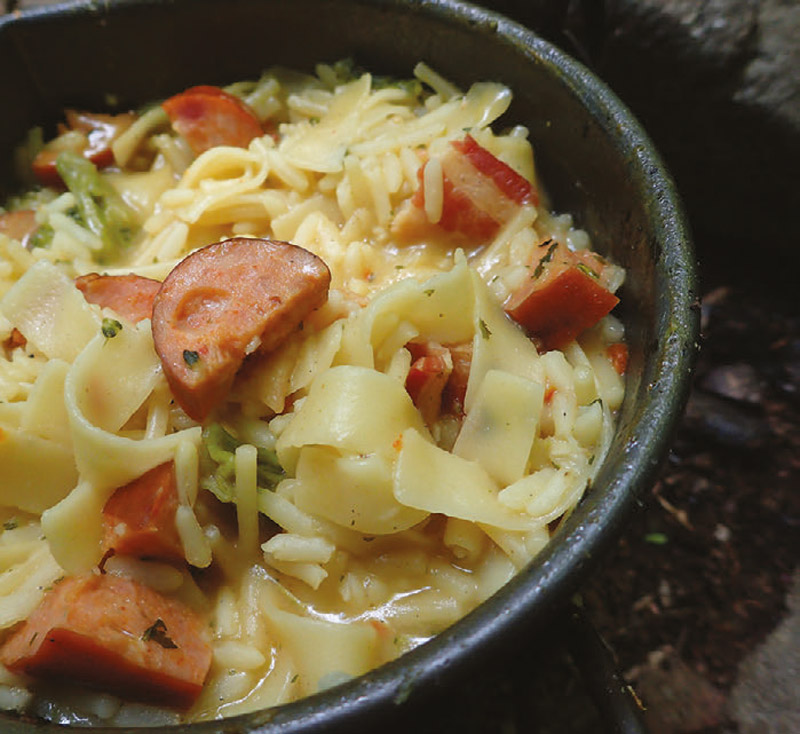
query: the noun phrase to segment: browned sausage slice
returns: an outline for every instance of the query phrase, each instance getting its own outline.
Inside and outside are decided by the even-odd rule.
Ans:
[[[156,467],[124,486],[116,489],[105,505],[103,511],[105,530],[104,549],[118,554],[178,561],[184,561],[183,547],[175,523],[176,510],[179,504],[174,462],[170,461]]]
[[[271,351],[297,328],[308,314],[325,303],[330,282],[330,272],[324,262],[314,254],[289,243],[265,239],[233,238],[199,249],[180,262],[166,278],[154,302],[152,323],[154,344],[175,399],[189,416],[201,423],[228,393],[235,375],[247,355],[258,349]]]
[[[151,317],[154,298],[162,284],[158,281],[133,274],[115,276],[90,273],[76,279],[75,284],[88,302],[111,309],[121,316],[135,323],[143,319]]]
[[[206,620],[181,602],[166,597],[134,580],[116,576],[87,574],[62,580],[50,591],[24,624],[6,640],[0,652],[0,661],[13,672],[84,685],[130,699],[187,709],[200,693],[212,659]]]
[[[25,248],[30,238],[38,227],[35,217],[35,211],[26,209],[13,211],[0,214],[0,234],[4,234],[11,238],[19,241]]]

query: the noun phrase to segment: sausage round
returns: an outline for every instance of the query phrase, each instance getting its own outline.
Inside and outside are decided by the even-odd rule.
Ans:
[[[199,249],[180,262],[166,278],[154,301],[152,323],[154,343],[175,399],[189,416],[200,422],[224,399],[245,357],[256,350],[271,351],[281,344],[301,323],[308,314],[326,302],[330,280],[330,271],[323,261],[311,252],[286,242],[265,239],[233,238]]]

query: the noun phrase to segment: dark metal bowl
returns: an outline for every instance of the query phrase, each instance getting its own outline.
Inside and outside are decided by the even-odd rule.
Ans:
[[[272,64],[311,70],[315,62],[350,57],[371,70],[407,77],[418,59],[465,87],[474,80],[498,80],[512,87],[516,97],[506,121],[529,127],[539,170],[558,211],[575,213],[578,224],[590,232],[595,246],[629,270],[620,306],[631,351],[626,391],[615,440],[593,487],[553,541],[523,572],[466,618],[416,650],[356,680],[295,703],[218,722],[179,727],[179,732],[356,732],[390,728],[466,674],[479,670],[499,655],[539,635],[581,583],[640,496],[652,484],[685,401],[697,339],[694,263],[689,231],[672,181],[644,131],[611,91],[588,70],[533,33],[499,15],[452,0],[92,0],[0,18],[0,99],[5,100],[0,118],[0,194],[13,190],[9,153],[31,125],[59,119],[63,106],[105,109],[112,94],[122,109],[167,95],[197,83],[223,83],[254,76]],[[13,734],[32,731],[32,724],[0,718],[0,729]]]

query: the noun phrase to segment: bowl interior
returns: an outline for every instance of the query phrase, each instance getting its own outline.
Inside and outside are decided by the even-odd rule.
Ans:
[[[653,479],[685,399],[697,332],[692,251],[689,234],[673,184],[643,131],[613,94],[588,71],[537,36],[493,13],[448,0],[270,0],[116,0],[43,9],[0,21],[0,67],[15,71],[0,78],[0,98],[11,100],[0,117],[0,196],[12,192],[11,151],[31,125],[57,121],[65,105],[89,109],[130,108],[196,84],[223,83],[256,76],[272,64],[311,70],[315,62],[351,57],[367,69],[407,77],[419,59],[466,89],[472,80],[498,80],[510,86],[516,96],[504,123],[524,123],[530,131],[539,172],[558,212],[571,212],[590,233],[595,246],[629,270],[621,298],[631,357],[617,435],[593,488],[550,546],[507,586],[461,622],[417,650],[363,678],[295,704],[227,721],[226,728],[284,731],[350,730],[355,716],[361,725],[402,704],[413,706],[481,659],[537,631],[590,569],[594,558],[619,528],[627,511]],[[5,720],[1,728],[10,732],[26,730],[23,723]],[[222,731],[222,724],[193,725],[191,731]]]

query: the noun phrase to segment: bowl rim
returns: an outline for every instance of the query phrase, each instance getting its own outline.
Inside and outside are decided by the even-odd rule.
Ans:
[[[507,584],[459,621],[424,644],[358,678],[291,703],[214,721],[163,727],[163,731],[194,733],[248,730],[254,734],[285,732],[353,731],[384,708],[425,700],[426,692],[445,677],[461,675],[471,666],[467,659],[477,651],[490,653],[508,644],[508,639],[526,639],[525,632],[553,616],[585,578],[602,550],[611,542],[644,491],[652,485],[671,442],[688,395],[698,345],[699,311],[694,253],[690,230],[676,186],[649,137],[625,104],[588,68],[533,31],[497,12],[460,0],[353,0],[354,4],[416,12],[510,45],[523,57],[546,67],[588,112],[615,147],[625,156],[638,187],[653,194],[645,199],[645,209],[660,247],[654,268],[669,282],[657,298],[652,389],[661,398],[650,402],[637,418],[636,441],[629,442],[617,462],[621,467],[587,510],[578,510],[565,523],[558,542],[552,542]],[[64,15],[93,16],[132,7],[174,5],[191,0],[80,0],[33,8],[0,17],[0,43],[5,27],[37,22]],[[85,731],[118,733],[140,729],[94,727]],[[11,723],[8,731],[26,731]]]

